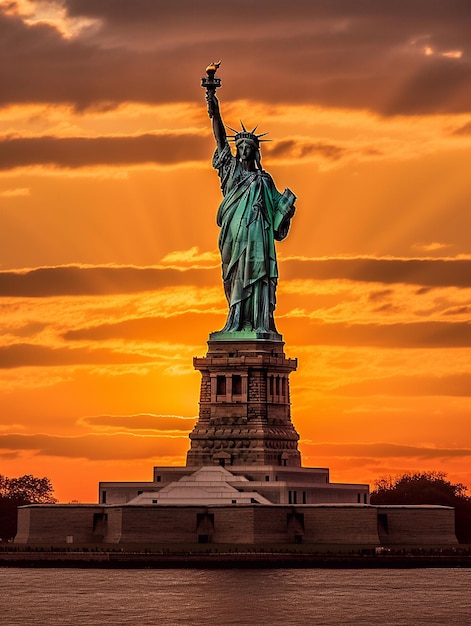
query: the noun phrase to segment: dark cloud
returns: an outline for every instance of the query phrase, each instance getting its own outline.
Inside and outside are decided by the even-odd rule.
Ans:
[[[394,457],[431,459],[450,458],[459,458],[471,456],[471,449],[465,448],[434,448],[419,446],[412,446],[389,443],[323,443],[303,442],[303,446],[309,447],[310,454],[314,450],[318,456],[333,457],[355,457],[376,459],[381,458],[389,458]]]
[[[320,142],[309,142],[303,141],[302,143],[294,140],[282,140],[273,145],[269,145],[263,149],[265,153],[273,158],[301,158],[307,156],[317,155],[327,160],[336,161],[343,157],[348,151],[343,147],[332,144],[328,144]]]
[[[70,331],[63,336],[66,341],[87,340],[100,341],[119,338],[131,341],[143,341],[166,342],[170,336],[176,341],[183,343],[197,343],[197,337],[206,336],[209,330],[214,331],[221,327],[224,322],[223,316],[209,313],[204,310],[197,313],[184,313],[167,317],[152,317],[126,320],[121,322],[98,325]]]
[[[116,47],[104,49],[95,43],[66,39],[53,27],[43,23],[28,26],[15,16],[8,16],[0,14],[0,81],[3,87],[0,97],[0,104],[37,102],[42,103],[70,103],[79,109],[92,106],[110,105],[125,101],[150,102],[162,102],[188,100],[188,94],[184,96],[181,83],[173,73],[171,59],[166,55],[135,53],[131,54],[127,49]],[[161,81],[162,75],[167,77],[165,87]]]
[[[355,383],[347,384],[336,388],[332,393],[353,397],[362,396],[360,397],[380,395],[399,397],[447,396],[456,397],[471,397],[471,374],[457,374],[445,376],[396,376],[372,380],[365,380]]]
[[[435,349],[471,347],[471,323],[423,322],[384,324],[369,324],[325,323],[318,320],[304,319],[301,324],[299,318],[285,317],[277,321],[279,329],[289,340],[290,344],[306,345],[357,346],[365,346],[382,348]]]
[[[382,305],[377,307],[373,309],[373,312],[378,313],[399,313],[401,309],[401,307],[391,304],[384,304]]]
[[[374,301],[383,300],[394,293],[392,289],[383,289],[385,290],[380,290],[371,292],[368,297],[369,301]]]
[[[29,322],[17,328],[13,328],[9,329],[9,334],[16,337],[25,337],[27,338],[35,335],[39,333],[49,325],[43,322],[35,321],[33,322]]]
[[[47,297],[65,295],[104,295],[153,291],[167,287],[187,285],[214,286],[220,283],[220,270],[215,268],[181,270],[165,268],[59,266],[42,268],[26,271],[0,271],[0,297]],[[280,262],[283,281],[299,279],[320,280],[335,279],[388,284],[400,283],[425,286],[416,293],[425,293],[432,287],[471,287],[471,259],[399,259],[363,258],[352,258],[311,259],[301,260],[293,259]],[[375,292],[385,297],[387,291]]]
[[[464,125],[459,128],[454,130],[452,134],[457,135],[470,135],[471,133],[471,121]]]
[[[0,170],[5,170],[36,165],[42,165],[66,168],[77,168],[87,166],[107,165],[111,166],[149,163],[162,164],[171,164],[206,159],[210,151],[209,143],[206,138],[190,134],[164,135],[145,134],[140,136],[87,138],[83,137],[57,138],[49,136],[24,138],[18,137],[6,137],[0,140]]]
[[[389,103],[385,104],[382,112],[387,115],[393,115],[398,113],[409,114],[419,113],[428,114],[445,114],[449,112],[467,112],[471,110],[470,90],[471,72],[471,65],[468,60],[454,59],[444,57],[427,61],[412,74],[390,99]]]
[[[219,270],[210,269],[200,270],[190,269],[183,271],[172,269],[125,267],[90,267],[64,266],[58,267],[41,268],[23,272],[0,272],[0,296],[21,297],[48,297],[66,295],[74,296],[79,295],[108,295],[152,291],[168,287],[187,285],[216,285],[220,274]]]
[[[152,358],[136,354],[126,354],[103,349],[84,349],[52,348],[45,346],[30,344],[16,344],[0,347],[0,369],[7,369],[20,367],[39,366],[91,365],[104,364],[131,364],[151,362]]]
[[[437,287],[454,286],[463,288],[471,286],[471,260],[465,259],[403,259],[359,258],[336,258],[320,260],[288,260],[283,262],[282,269],[283,279],[305,278],[322,280],[331,279],[344,279],[363,282],[375,282],[387,284],[399,283],[420,285],[424,287]]]
[[[21,451],[33,451],[39,455],[69,458],[83,458],[91,460],[118,460],[145,459],[156,460],[160,457],[181,456],[189,448],[187,435],[168,437],[164,432],[153,436],[139,436],[121,433],[110,435],[89,434],[80,436],[58,436],[42,434],[25,435],[21,434],[0,434],[0,457],[5,458],[17,457]],[[315,453],[317,457],[352,457],[364,459],[395,458],[446,459],[471,457],[471,450],[466,448],[433,448],[386,443],[315,443],[303,440],[303,448],[311,454]]]
[[[162,0],[134,0],[132,4],[125,0],[102,0],[98,3],[94,0],[59,0],[60,4],[66,7],[70,16],[85,16],[103,19],[108,23],[123,24],[124,28],[135,23],[139,23],[144,26],[146,21],[156,19],[166,26],[180,23],[184,15],[190,18],[196,31],[205,25],[211,17],[221,22],[230,18],[235,27],[245,27],[255,31],[263,29],[263,20],[257,19],[265,14],[265,23],[282,20],[288,23],[314,18],[318,20],[343,17],[361,20],[374,19],[388,20],[396,18],[400,24],[403,20],[410,20],[416,24],[420,19],[424,23],[455,20],[458,31],[468,26],[460,26],[460,21],[469,15],[469,5],[466,0],[450,0],[432,3],[428,0],[397,0],[393,3],[379,4],[373,0],[360,0],[353,5],[349,0],[292,0],[288,9],[281,3],[271,3],[267,0],[262,0],[255,6],[251,0],[240,0],[236,5],[232,4],[222,5],[220,0],[208,0],[200,7],[195,7],[193,0],[177,0],[170,4]],[[419,32],[430,32],[425,29]]]
[[[185,0],[169,3],[162,0],[66,0],[63,4],[71,17],[85,17],[97,20],[97,28],[84,30],[78,39],[66,39],[55,29],[45,24],[27,25],[14,15],[3,15],[0,79],[3,87],[0,102],[70,102],[79,107],[126,101],[152,102],[193,101],[201,97],[198,80],[206,63],[220,56],[223,60],[224,99],[231,100],[242,96],[272,103],[301,102],[339,107],[370,109],[386,115],[471,111],[471,65],[469,58],[471,35],[471,6],[468,0],[397,0],[391,3],[374,0],[294,0],[288,4],[267,1],[227,3],[211,0],[201,3]],[[456,51],[455,58],[443,56]]]
[[[436,348],[471,347],[471,323],[463,322],[425,322],[386,324],[365,324],[327,323],[317,320],[293,318],[287,316],[278,320],[279,330],[288,337],[291,344],[308,345],[363,346],[387,348]],[[205,335],[209,329],[217,330],[224,321],[221,316],[202,311],[198,313],[188,313],[165,318],[160,317],[135,319],[114,323],[98,325],[70,331],[64,334],[64,339],[68,341],[80,340],[99,341],[119,338],[130,341],[165,341],[169,336],[178,338],[179,342],[194,343],[197,336]]]
[[[19,434],[0,434],[0,456],[3,456],[3,449],[8,455],[10,450],[30,450],[39,455],[72,458],[84,458],[90,460],[106,460],[155,459],[159,456],[167,457],[182,454],[188,446],[187,436],[166,437],[165,433],[143,436],[119,433],[110,435],[91,434],[79,436],[58,436],[42,434],[27,435]]]
[[[381,324],[326,323],[319,320],[285,316],[278,320],[278,328],[291,345],[320,346],[372,347],[386,349],[438,349],[471,347],[471,322],[420,322]],[[99,342],[115,339],[134,342],[166,342],[170,337],[182,344],[192,345],[198,342],[197,338],[219,329],[224,321],[224,315],[199,311],[166,317],[136,318],[114,323],[102,324],[75,329],[64,333],[63,339],[68,342],[80,341]],[[15,344],[0,347],[0,369],[28,366],[44,366],[155,363],[157,357],[144,354],[117,352],[105,349],[51,348],[45,346],[29,344]],[[394,391],[395,387],[408,390],[407,395],[470,395],[471,378],[457,376],[433,382],[425,381],[424,385],[431,385],[429,389],[421,386],[420,381],[396,378],[389,380],[363,383],[370,391],[374,389]],[[353,392],[357,387],[353,385],[343,390]]]
[[[443,315],[447,316],[460,315],[468,315],[468,317],[471,313],[471,306],[459,306],[461,307],[457,307],[444,311]]]
[[[208,130],[207,137],[191,134],[147,134],[136,136],[80,137],[57,138],[52,136],[30,137],[8,137],[0,138],[0,170],[8,170],[20,167],[37,166],[50,166],[60,168],[75,168],[104,165],[109,166],[148,164],[168,165],[194,161],[206,160],[212,149]],[[338,145],[315,142],[288,140],[283,140],[264,148],[264,152],[271,158],[294,158],[298,159],[308,156],[317,156],[329,161],[337,161],[349,153],[346,149]]]

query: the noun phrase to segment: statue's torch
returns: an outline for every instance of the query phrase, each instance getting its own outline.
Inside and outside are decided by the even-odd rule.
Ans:
[[[206,99],[208,103],[208,114],[211,119],[213,117],[213,113],[211,103],[211,99],[210,95],[215,93],[217,88],[221,87],[221,79],[215,76],[216,72],[219,67],[221,62],[211,62],[206,69],[207,76],[201,78],[201,86],[206,89]]]

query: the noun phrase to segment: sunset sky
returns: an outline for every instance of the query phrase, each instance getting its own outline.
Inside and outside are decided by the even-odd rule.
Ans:
[[[0,0],[0,473],[12,477],[29,473],[50,478],[60,501],[96,502],[98,480],[151,480],[153,465],[183,465],[198,410],[200,374],[193,369],[192,357],[205,355],[208,334],[223,327],[227,310],[221,280],[215,214],[221,197],[217,175],[210,165],[214,144],[200,81],[207,63],[221,59],[219,96],[224,120],[229,126],[256,126],[273,141],[263,145],[263,164],[281,190],[289,186],[298,198],[290,235],[277,246],[280,277],[276,318],[287,356],[299,358],[298,371],[291,376],[292,414],[305,467],[330,467],[333,482],[365,482],[411,470],[438,470],[471,488],[471,1],[465,0],[293,0],[289,2],[202,0]]]

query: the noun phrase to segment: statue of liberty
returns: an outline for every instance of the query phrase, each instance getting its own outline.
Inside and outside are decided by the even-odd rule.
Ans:
[[[219,64],[212,64],[207,69],[208,78],[202,78],[202,86],[206,87],[206,98],[216,144],[213,165],[220,177],[223,198],[217,213],[217,223],[220,228],[219,245],[222,262],[222,271],[225,293],[230,308],[225,326],[219,333],[212,333],[212,339],[227,333],[239,333],[240,338],[261,338],[280,339],[275,326],[274,317],[278,272],[274,242],[284,240],[288,233],[291,219],[295,211],[294,202],[296,198],[288,188],[282,194],[277,190],[271,177],[261,166],[260,144],[265,133],[256,135],[257,126],[249,132],[241,121],[242,130],[238,131],[228,127],[235,135],[227,138],[215,89],[220,86],[220,79],[213,77]],[[236,155],[232,154],[228,140],[235,141]]]

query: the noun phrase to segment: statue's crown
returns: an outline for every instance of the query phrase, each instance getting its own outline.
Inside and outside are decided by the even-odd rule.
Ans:
[[[242,121],[241,122],[242,131],[238,131],[228,126],[226,127],[230,130],[236,134],[233,136],[229,136],[227,140],[234,141],[236,144],[244,140],[251,141],[258,147],[261,142],[271,140],[265,140],[260,138],[268,134],[268,132],[256,135],[255,132],[257,129],[258,125],[251,131],[247,131]]]

